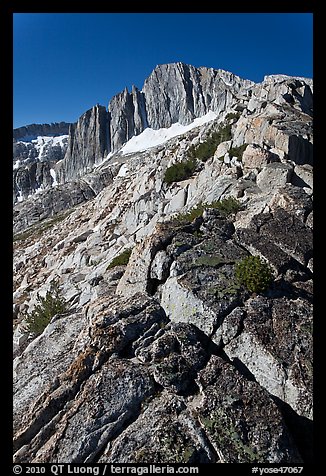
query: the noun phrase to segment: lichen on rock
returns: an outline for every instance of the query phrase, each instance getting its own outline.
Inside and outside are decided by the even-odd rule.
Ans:
[[[158,66],[140,89],[125,90],[110,101],[109,111],[98,105],[83,115],[70,129],[66,155],[56,167],[58,184],[47,186],[47,170],[15,163],[16,183],[25,184],[14,207],[14,461],[18,463],[227,463],[249,463],[293,465],[313,462],[311,430],[312,423],[313,243],[312,80],[271,75],[258,85],[227,72],[178,64]],[[52,316],[38,337],[29,332],[26,317],[36,307],[39,295],[45,297],[52,283],[57,281],[66,304],[65,312]],[[216,131],[226,127],[229,137],[210,152],[185,181],[167,183],[163,180],[168,167],[189,159]],[[187,129],[155,146],[124,153],[121,147],[147,129],[169,127],[179,121]],[[267,286],[247,287],[236,272],[237,264],[247,259],[267,264],[273,275]],[[35,169],[45,189],[26,199]],[[24,147],[15,147],[16,153],[26,153]],[[206,121],[192,122],[207,114]]]

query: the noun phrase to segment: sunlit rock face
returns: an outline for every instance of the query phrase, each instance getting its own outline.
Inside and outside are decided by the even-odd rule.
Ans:
[[[57,160],[34,157],[30,164],[43,188],[36,193],[21,189],[14,211],[14,462],[37,463],[247,463],[299,464],[312,461],[312,377],[313,235],[312,80],[271,75],[258,85],[221,70],[176,64],[158,66],[146,81],[142,90],[124,91],[111,100],[108,111],[98,104],[84,114],[70,129],[65,155]],[[259,257],[272,271],[272,279],[263,291],[252,292],[237,276],[237,264],[249,256]],[[194,168],[183,180],[167,182],[166,173],[170,167],[193,158]],[[199,146],[207,143],[222,130],[226,131],[204,160],[195,156]],[[31,326],[31,317],[40,317],[46,306],[49,318],[37,335]],[[31,182],[32,173],[26,164],[18,164],[15,170],[22,178],[17,183]],[[59,292],[54,299],[65,306],[60,312],[51,313],[50,296],[55,282]]]

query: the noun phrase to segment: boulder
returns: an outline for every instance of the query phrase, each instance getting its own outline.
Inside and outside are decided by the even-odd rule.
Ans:
[[[248,250],[252,255],[261,257],[271,266],[276,276],[286,271],[289,267],[293,266],[293,259],[270,239],[264,236],[262,236],[253,229],[238,229],[236,233],[236,237],[239,244]]]
[[[174,195],[164,209],[164,213],[169,214],[173,213],[182,209],[186,203],[187,195],[186,189],[181,188],[175,195]]]
[[[218,318],[213,310],[201,299],[194,295],[191,289],[180,283],[178,277],[170,277],[162,287],[161,304],[169,319],[173,322],[180,322],[193,324],[208,335],[212,334],[218,321]]]
[[[281,248],[286,253],[304,266],[312,256],[313,244],[313,235],[311,229],[308,227],[292,214],[287,212],[281,208],[276,208],[273,214],[273,218],[265,221],[261,226],[259,230],[260,235],[265,237]]]
[[[240,361],[252,374],[260,385],[284,402],[291,406],[296,413],[307,418],[312,419],[312,307],[310,303],[300,298],[296,299],[276,298],[270,301],[262,297],[257,297],[247,301],[245,305],[246,316],[243,322],[243,330],[240,335],[232,339],[224,348],[225,353],[233,360]]]
[[[242,156],[242,161],[243,167],[245,172],[254,169],[260,169],[265,166],[271,162],[275,161],[278,158],[273,154],[272,154],[267,150],[256,144],[249,144],[246,148]]]
[[[192,464],[217,462],[217,456],[204,431],[200,426],[191,411],[187,409],[184,399],[165,390],[155,398],[148,401],[143,405],[143,411],[139,418],[133,423],[107,447],[99,460],[100,463],[110,462],[115,463],[130,463],[139,465],[143,463],[163,463],[167,464],[180,463]]]
[[[294,173],[292,179],[292,184],[301,187],[308,187],[312,189],[313,189],[313,168],[312,166],[308,164],[303,164],[305,165],[296,165],[294,168]]]
[[[226,345],[234,338],[241,333],[242,327],[242,323],[245,316],[245,310],[241,307],[237,307],[226,316],[221,325],[216,331],[212,337],[212,341],[220,347]]]
[[[166,326],[164,330],[153,342],[143,346],[137,350],[136,355],[142,362],[150,362],[154,371],[153,374],[155,381],[163,387],[178,394],[183,394],[193,387],[197,373],[205,364],[208,359],[207,353],[200,341],[199,333],[195,327],[189,324],[179,323]]]
[[[27,411],[56,378],[62,372],[67,369],[72,362],[77,358],[78,354],[75,344],[81,331],[86,324],[84,315],[80,313],[66,316],[56,320],[48,325],[40,336],[31,342],[23,352],[14,361],[13,368],[14,372],[13,385],[14,398],[13,417],[13,423],[15,431],[23,427],[30,416]]]
[[[77,462],[92,463],[106,446],[108,440],[112,439],[121,432],[127,422],[139,412],[141,403],[154,392],[153,381],[147,371],[140,366],[124,360],[117,359],[104,363],[100,371],[91,375],[76,398],[71,403],[59,419],[53,423],[55,434],[48,434],[47,442],[38,448],[42,440],[39,438],[30,445],[29,452],[25,446],[16,455],[17,461],[25,461],[27,457],[32,459],[33,463],[73,463]]]
[[[270,191],[274,191],[283,186],[290,181],[293,168],[291,165],[277,162],[273,162],[268,164],[262,168],[261,172],[257,176],[256,182],[258,187],[263,191],[267,192]]]
[[[213,157],[218,159],[225,156],[225,154],[227,154],[231,146],[232,141],[224,141],[218,145]]]
[[[26,328],[26,324],[22,323],[19,323],[16,327],[13,334],[13,354],[14,358],[18,356],[22,351],[28,342],[29,340],[29,333]]]
[[[295,186],[293,184],[287,183],[285,186],[279,189],[277,194],[275,194],[269,204],[270,209],[272,212],[278,208],[282,208],[288,213],[292,214],[304,222],[308,215],[312,210],[313,206],[312,199],[301,187]]]
[[[246,380],[238,371],[217,356],[212,356],[207,366],[199,373],[198,380],[201,392],[201,400],[196,410],[200,422],[219,456],[219,463],[294,463],[299,464],[302,460],[300,455],[279,410],[268,394],[255,382]]]
[[[160,281],[164,281],[167,279],[169,272],[170,264],[170,260],[167,254],[164,250],[162,250],[157,252],[151,264],[150,273],[151,280],[152,279],[156,279]]]

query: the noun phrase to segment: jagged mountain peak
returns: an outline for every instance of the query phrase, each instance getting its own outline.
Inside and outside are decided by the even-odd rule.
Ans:
[[[133,84],[130,93],[127,87],[113,97],[106,108],[97,104],[81,115],[77,122],[69,127],[69,140],[65,152],[64,159],[54,166],[59,183],[63,183],[78,178],[91,171],[94,166],[120,150],[131,138],[140,134],[147,128],[158,130],[162,128],[168,128],[177,123],[187,126],[195,120],[212,112],[221,118],[227,111],[236,110],[251,113],[256,110],[266,101],[275,104],[289,103],[308,114],[312,114],[312,81],[305,82],[302,78],[294,84],[290,80],[284,81],[285,76],[275,75],[267,76],[263,82],[257,84],[222,69],[216,69],[202,66],[198,68],[181,62],[157,65],[145,81],[141,90]],[[42,174],[39,175],[40,181],[32,179],[33,186],[28,186],[28,173],[25,169],[23,180],[18,170],[14,180],[14,197],[29,195],[34,189],[39,189],[42,184]],[[22,162],[22,166],[28,165]]]
[[[208,75],[219,76],[223,79],[224,78],[234,78],[235,80],[244,82],[245,84],[249,84],[253,85],[256,84],[255,82],[241,77],[234,73],[220,68],[216,68],[205,66],[201,66],[197,67],[187,63],[181,62],[173,62],[171,63],[166,63],[160,64],[155,67],[151,73],[147,79],[146,77],[145,84],[151,76],[163,73],[165,74],[170,72],[178,73],[181,75],[188,75],[190,71],[195,72],[201,75]]]

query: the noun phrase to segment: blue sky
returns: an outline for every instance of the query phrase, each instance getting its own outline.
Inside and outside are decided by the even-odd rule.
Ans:
[[[126,87],[130,89],[133,83],[141,89],[145,79],[158,64],[175,62],[179,61],[196,66],[204,66],[228,70],[244,78],[260,82],[265,74],[283,74],[312,77],[313,57],[312,29],[313,15],[301,13],[230,13],[70,13],[22,13],[14,15],[14,128],[33,123],[75,122],[81,114],[97,103],[107,106],[111,97]]]

